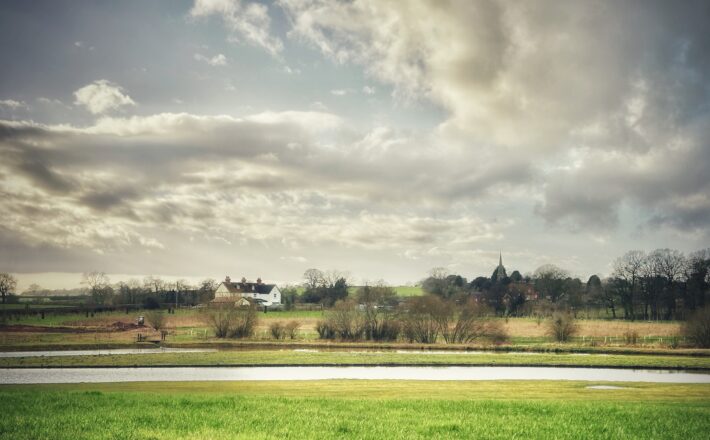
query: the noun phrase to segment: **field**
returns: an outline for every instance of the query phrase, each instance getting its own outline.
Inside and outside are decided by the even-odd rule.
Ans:
[[[710,430],[710,385],[616,384],[626,387],[620,390],[591,390],[582,382],[438,382],[386,381],[319,381],[307,382],[146,383],[12,386],[0,387],[0,437],[17,439],[194,439],[341,438],[422,438],[561,439],[652,438],[703,439]]]

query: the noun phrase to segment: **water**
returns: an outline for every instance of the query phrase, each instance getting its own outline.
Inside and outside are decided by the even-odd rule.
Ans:
[[[137,354],[181,353],[194,352],[216,352],[216,349],[200,349],[178,348],[139,348],[135,349],[110,349],[88,350],[64,350],[42,351],[28,351],[6,352],[0,352],[0,358],[40,357],[74,356],[97,355],[114,355]]]
[[[0,369],[0,384],[79,383],[161,381],[241,381],[346,379],[369,380],[432,380],[436,381],[515,380],[551,380],[647,382],[676,383],[710,383],[710,374],[683,371],[573,368],[535,367],[312,367],[209,367],[145,368],[68,368],[46,369]]]

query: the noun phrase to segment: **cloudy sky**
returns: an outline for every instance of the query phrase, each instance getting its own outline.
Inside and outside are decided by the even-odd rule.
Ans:
[[[507,267],[525,272],[553,262],[579,276],[609,272],[610,261],[630,249],[676,248],[686,252],[710,246],[710,4],[706,1],[409,1],[231,0],[91,2],[55,1],[4,1],[0,9],[0,156],[0,270],[18,273],[22,287],[37,281],[45,287],[78,286],[81,271],[99,270],[122,276],[162,275],[188,278],[242,276],[281,282],[296,281],[309,268],[348,270],[355,281],[383,279],[395,284],[421,279],[431,267],[441,266],[470,278],[492,272],[501,250]]]

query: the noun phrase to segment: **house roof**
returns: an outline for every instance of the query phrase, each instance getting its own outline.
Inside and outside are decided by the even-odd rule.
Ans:
[[[273,284],[256,283],[248,282],[221,282],[227,289],[231,293],[248,293],[269,294],[273,289],[277,285]]]

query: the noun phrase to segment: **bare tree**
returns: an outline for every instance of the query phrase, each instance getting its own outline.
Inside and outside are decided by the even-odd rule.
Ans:
[[[533,276],[535,280],[535,288],[541,294],[543,298],[555,303],[564,298],[567,293],[565,290],[565,280],[569,277],[569,273],[563,269],[551,264],[547,264],[538,268],[535,272]]]
[[[615,260],[613,264],[613,276],[622,282],[618,283],[620,289],[622,304],[624,308],[625,318],[635,319],[635,300],[634,302],[635,293],[640,289],[640,279],[646,259],[645,252],[634,250],[628,252],[621,257]]]
[[[458,313],[453,326],[447,324],[441,329],[442,335],[447,343],[469,343],[482,338],[489,338],[494,341],[498,342],[507,339],[507,335],[505,330],[500,322],[487,318],[488,310],[471,299],[463,307]]]
[[[104,272],[96,271],[88,272],[83,274],[81,284],[88,286],[91,296],[96,304],[103,304],[110,282],[109,277]]]
[[[2,297],[2,303],[5,304],[7,296],[15,291],[17,285],[17,281],[15,277],[8,273],[0,273],[0,294]]]
[[[166,283],[159,277],[156,277],[151,275],[144,278],[143,283],[147,291],[155,293],[160,293],[164,291],[166,287]]]
[[[312,268],[305,271],[303,276],[304,278],[304,287],[307,289],[315,289],[321,285],[324,281],[324,276],[323,272],[317,269]]]

